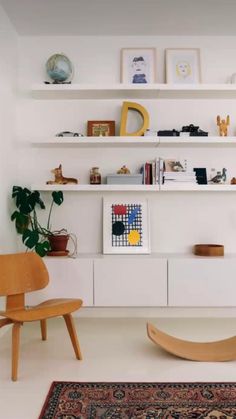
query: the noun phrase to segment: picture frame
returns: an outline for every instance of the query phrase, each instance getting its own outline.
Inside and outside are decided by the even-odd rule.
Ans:
[[[115,136],[115,121],[107,120],[106,121],[102,120],[97,120],[95,121],[87,121],[87,135],[90,136]]]
[[[121,83],[132,84],[148,84],[156,82],[156,48],[122,48],[121,51],[121,70],[120,68],[121,76]]]
[[[146,254],[150,253],[150,238],[149,215],[148,201],[144,199],[139,200],[135,199],[132,200],[125,197],[119,198],[103,198],[103,254]]]
[[[165,50],[166,77],[166,83],[181,84],[194,84],[201,83],[201,73],[200,52],[200,48],[169,48]]]

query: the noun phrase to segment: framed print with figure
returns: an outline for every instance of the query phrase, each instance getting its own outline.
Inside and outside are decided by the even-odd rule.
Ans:
[[[192,84],[201,82],[200,54],[200,50],[197,48],[177,48],[175,49],[166,49],[165,53],[166,71],[166,83],[181,84]]]
[[[125,48],[121,50],[121,82],[129,84],[143,84],[154,83],[156,80],[156,52],[155,48]]]
[[[125,196],[118,199],[116,198],[112,199],[108,198],[103,198],[103,254],[123,254],[150,253],[150,238],[148,202],[147,200],[134,200],[127,199]]]

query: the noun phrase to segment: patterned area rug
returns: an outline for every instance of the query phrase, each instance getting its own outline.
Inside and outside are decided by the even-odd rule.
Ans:
[[[208,419],[236,419],[236,383],[120,383],[85,383],[63,382],[53,382],[41,413],[39,419],[131,419],[135,418],[142,419],[197,419],[201,418]]]

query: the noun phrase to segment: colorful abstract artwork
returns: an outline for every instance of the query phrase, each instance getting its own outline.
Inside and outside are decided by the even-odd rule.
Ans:
[[[103,216],[103,253],[150,253],[149,245],[148,204],[146,200],[135,202],[128,200],[116,200],[104,199]]]

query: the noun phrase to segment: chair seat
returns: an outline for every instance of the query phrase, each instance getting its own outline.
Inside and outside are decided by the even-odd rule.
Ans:
[[[29,322],[37,320],[43,320],[51,317],[62,316],[69,313],[73,312],[77,310],[81,307],[82,303],[82,299],[64,299],[66,298],[61,299],[57,298],[59,299],[54,299],[48,300],[36,306],[18,310],[0,311],[0,316],[10,319],[17,322]]]

